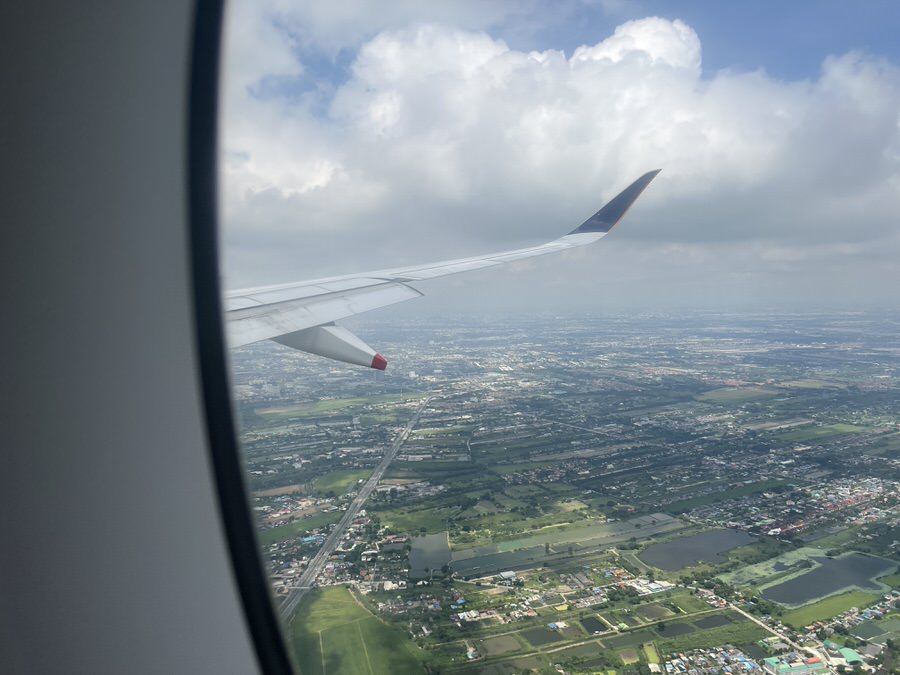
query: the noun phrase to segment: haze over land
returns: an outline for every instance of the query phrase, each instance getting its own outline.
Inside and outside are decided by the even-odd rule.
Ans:
[[[226,274],[229,287],[280,282],[481,253],[543,241],[569,231],[640,173],[657,167],[664,170],[611,237],[594,247],[564,256],[422,285],[430,300],[418,301],[416,311],[480,307],[656,308],[675,307],[895,307],[900,277],[900,74],[897,45],[883,38],[888,25],[899,26],[896,4],[877,4],[878,12],[816,4],[816,10],[847,27],[845,38],[788,35],[764,19],[738,22],[724,11],[646,16],[662,9],[652,3],[556,6],[510,2],[486,8],[479,3],[340,8],[308,4],[238,2],[234,4],[225,74],[223,181]]]
[[[896,314],[707,315],[635,317],[572,315],[510,318],[498,325],[493,316],[360,323],[359,334],[382,345],[393,366],[384,374],[331,362],[265,342],[236,350],[234,379],[254,507],[274,591],[291,618],[289,637],[305,672],[334,673],[369,659],[372,672],[414,672],[414,663],[433,672],[503,674],[564,665],[567,672],[618,671],[646,675],[649,665],[689,654],[689,661],[818,658],[832,670],[848,660],[834,647],[872,647],[874,660],[887,640],[900,640],[900,417],[897,405],[900,377]]]

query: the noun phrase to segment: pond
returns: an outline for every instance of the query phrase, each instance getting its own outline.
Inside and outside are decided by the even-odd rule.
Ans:
[[[670,624],[664,623],[655,625],[656,630],[662,637],[666,638],[686,635],[695,632],[697,629],[692,625],[685,623],[672,623]]]
[[[519,550],[470,557],[466,556],[459,557],[454,551],[452,557],[452,570],[462,577],[467,578],[492,575],[502,571],[519,569],[539,566],[547,557],[543,545]]]
[[[558,633],[545,628],[535,628],[521,632],[521,634],[531,645],[536,647],[564,640]]]
[[[837,558],[813,557],[818,566],[803,574],[763,590],[761,595],[766,599],[792,606],[802,605],[853,587],[866,591],[881,593],[885,587],[874,580],[878,577],[887,574],[897,566],[895,562],[874,556],[854,552],[845,554]]]
[[[706,630],[730,624],[733,621],[727,615],[721,614],[713,614],[697,620],[693,622],[695,626],[701,629]]]
[[[599,633],[605,632],[609,630],[608,626],[607,626],[595,617],[589,617],[580,621],[580,622],[588,634]]]
[[[704,562],[717,564],[725,561],[724,553],[734,548],[753,543],[755,538],[741,531],[724,529],[720,530],[712,530],[689,536],[677,538],[667,542],[651,545],[637,556],[646,563],[667,571],[675,571]]]
[[[451,557],[448,535],[447,531],[411,538],[411,548],[409,557],[410,567],[410,577],[419,579],[427,577],[433,572],[438,575],[443,565],[449,564]]]

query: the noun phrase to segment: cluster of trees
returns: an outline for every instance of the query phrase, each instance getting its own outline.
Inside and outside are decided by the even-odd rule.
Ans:
[[[718,596],[729,600],[734,599],[739,595],[735,588],[729,584],[718,579],[710,572],[694,572],[692,575],[680,577],[679,582],[685,585],[689,585],[693,584],[712,591]]]

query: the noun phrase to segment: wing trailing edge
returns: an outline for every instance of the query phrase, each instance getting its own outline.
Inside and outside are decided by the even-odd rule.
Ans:
[[[490,267],[594,243],[606,235],[623,217],[660,170],[655,170],[644,174],[619,193],[581,225],[564,236],[542,245],[491,254],[422,265],[235,291],[225,294],[227,333],[230,346],[234,347],[270,339],[290,347],[345,362],[384,370],[387,362],[369,346],[344,328],[334,325],[334,321],[374,309],[421,296],[409,283]]]

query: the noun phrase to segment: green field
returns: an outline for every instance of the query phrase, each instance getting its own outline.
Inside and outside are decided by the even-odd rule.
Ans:
[[[657,649],[660,654],[668,654],[695,649],[701,649],[718,647],[725,644],[731,644],[738,646],[750,644],[770,635],[768,631],[755,623],[748,621],[741,621],[722,626],[698,631],[688,634],[657,641]]]
[[[795,628],[802,628],[817,621],[831,618],[853,607],[864,608],[878,600],[879,596],[875,594],[858,591],[845,592],[785,613],[782,618],[783,622]]]
[[[313,491],[318,494],[325,495],[332,492],[336,495],[344,494],[351,486],[356,484],[359,479],[366,479],[372,472],[368,470],[337,470],[325,474],[316,479],[313,484]]]
[[[900,573],[896,573],[885,576],[880,577],[876,580],[889,586],[893,589],[900,589]]]
[[[355,673],[371,675],[424,672],[424,667],[416,647],[401,633],[386,625],[358,603],[345,587],[329,587],[311,592],[298,609],[290,629],[291,644],[302,675],[322,675],[342,673]]]
[[[256,409],[255,413],[264,419],[284,419],[321,416],[351,408],[358,408],[367,407],[381,403],[399,403],[402,399],[397,394],[384,394],[360,398],[341,398],[325,399],[310,403],[303,403],[291,406],[262,408]],[[405,400],[411,400],[407,396]]]
[[[721,388],[712,390],[696,396],[697,400],[714,403],[723,404],[739,404],[771,397],[780,393],[775,390],[758,387],[744,387],[740,388]]]
[[[268,545],[298,536],[310,530],[336,523],[344,513],[340,510],[336,510],[325,513],[321,513],[297,520],[282,526],[268,529],[258,529],[259,542],[263,545]]]
[[[454,507],[429,508],[403,507],[404,508],[378,510],[377,512],[382,525],[398,532],[416,532],[422,528],[431,533],[447,529],[447,520],[458,513],[458,509]]]
[[[832,425],[806,427],[778,434],[779,439],[785,441],[800,442],[826,438],[832,436],[842,435],[862,432],[867,430],[866,428],[849,424],[830,424]]]
[[[787,388],[804,389],[811,389],[815,390],[822,389],[846,389],[846,385],[817,379],[807,378],[782,382],[778,386]]]
[[[575,523],[569,522],[573,518],[584,518],[583,511],[572,513],[558,513],[529,521],[532,525],[539,524],[543,527],[528,535],[507,540],[496,541],[499,551],[509,551],[536,546],[543,546],[546,542],[552,546],[566,544],[581,544],[587,546],[592,546],[624,541],[633,536],[639,539],[649,538],[651,535],[684,529],[684,523],[677,520],[671,520],[644,527],[624,528],[621,523],[611,523],[596,519],[585,519]],[[558,526],[552,524],[553,520],[561,521]]]
[[[685,591],[678,591],[669,598],[669,602],[680,608],[682,612],[686,614],[710,609],[709,605],[701,599]]]
[[[892,433],[878,438],[871,447],[864,450],[865,454],[879,455],[884,454],[894,455],[900,451],[900,434],[896,433]]]

